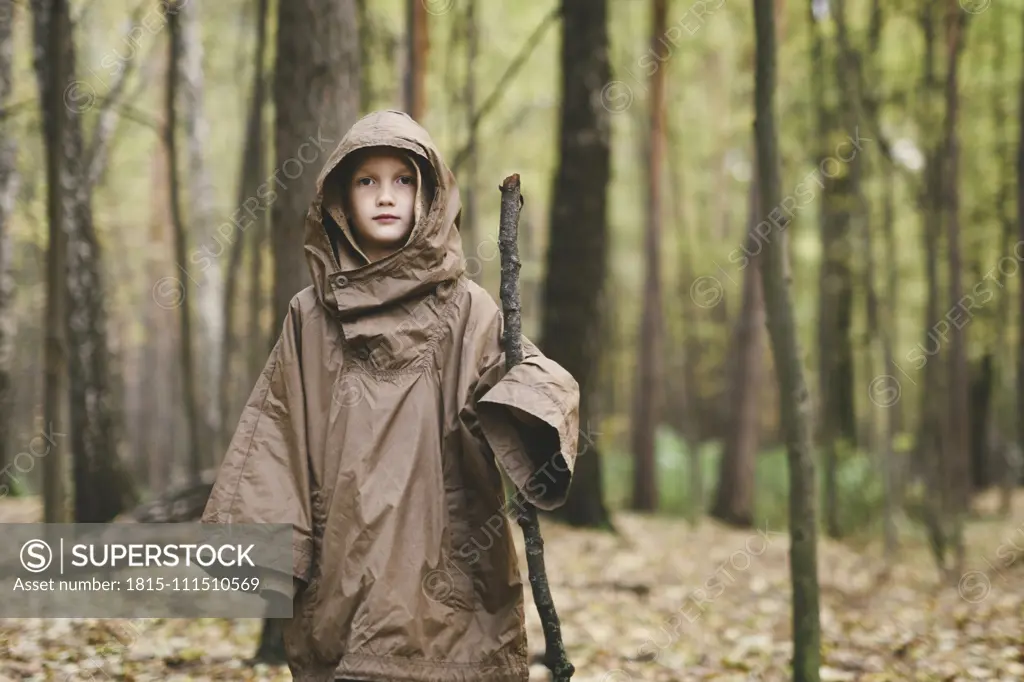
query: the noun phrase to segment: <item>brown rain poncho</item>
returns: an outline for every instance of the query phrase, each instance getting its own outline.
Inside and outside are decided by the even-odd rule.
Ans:
[[[293,523],[293,576],[268,574],[263,585],[284,592],[294,576],[299,588],[285,636],[286,653],[295,680],[332,680],[335,676],[366,680],[438,682],[527,680],[523,590],[498,465],[540,510],[564,503],[576,455],[579,389],[573,377],[524,338],[524,362],[506,374],[501,344],[503,322],[500,308],[487,292],[465,277],[458,220],[461,204],[455,180],[426,131],[404,113],[387,111],[368,114],[351,128],[320,173],[317,195],[307,216],[305,248],[313,284],[293,298],[279,338],[241,416],[202,519],[211,523]],[[400,148],[422,157],[423,185],[437,187],[431,202],[426,196],[409,240],[398,253],[368,265],[351,239],[332,172],[350,151],[379,144]]]

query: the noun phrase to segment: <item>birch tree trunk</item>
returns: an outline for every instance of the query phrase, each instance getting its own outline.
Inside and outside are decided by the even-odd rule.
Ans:
[[[218,398],[221,421],[215,449],[218,458],[223,455],[233,431],[239,411],[234,408],[234,390],[239,384],[231,381],[233,364],[232,351],[236,348],[234,328],[243,252],[247,241],[256,240],[260,226],[266,233],[267,213],[264,209],[256,220],[257,226],[248,231],[248,240],[241,233],[231,244],[225,280],[225,295],[222,302],[224,341],[220,348],[221,356],[218,366]],[[248,197],[256,196],[261,182],[265,179],[264,126],[263,110],[266,102],[266,73],[264,65],[267,43],[268,0],[255,0],[257,7],[257,32],[249,108],[247,115],[243,151],[238,174],[237,205],[241,206]],[[246,386],[239,388],[243,397],[252,385],[250,376],[246,376]],[[263,345],[257,341],[254,345],[262,349]],[[255,349],[248,354],[255,355]]]
[[[178,455],[178,403],[174,399],[174,387],[178,380],[171,369],[177,365],[175,357],[175,335],[167,332],[174,327],[174,314],[177,298],[167,299],[155,295],[152,304],[144,306],[145,336],[141,380],[144,385],[142,435],[147,441],[145,449],[148,461],[146,481],[150,491],[162,492],[171,482]],[[170,223],[168,164],[165,144],[158,134],[153,140],[149,168],[150,203],[147,246],[145,255],[147,271],[154,273],[165,272],[173,266],[168,256],[171,250],[167,227]],[[154,74],[166,74],[168,55],[166,50],[159,50],[154,61]],[[166,126],[166,112],[160,109],[156,115],[159,130]]]
[[[50,218],[67,237],[66,270],[57,263],[48,275],[55,278],[66,272],[67,297],[64,323],[67,327],[68,368],[70,392],[69,427],[74,479],[74,521],[82,523],[108,521],[137,502],[132,483],[118,456],[118,423],[110,404],[109,352],[99,244],[95,233],[84,149],[82,114],[92,106],[92,98],[81,98],[74,84],[75,54],[69,8],[64,0],[33,0],[33,14],[37,48],[35,68],[38,73],[49,143],[58,147],[48,166],[52,174]],[[52,480],[46,489],[53,495],[61,495],[60,484]],[[50,375],[47,388],[61,389],[61,382]],[[54,456],[57,477],[64,469]],[[50,247],[63,250],[59,237]],[[56,293],[57,281],[50,292]]]
[[[198,2],[187,2],[180,6],[178,20],[180,27],[180,64],[182,116],[186,141],[188,192],[189,201],[188,226],[199,244],[210,244],[215,238],[215,192],[205,154],[209,144],[209,129],[204,106],[204,84],[201,10],[202,4]],[[196,282],[194,297],[198,323],[199,356],[202,360],[198,368],[203,379],[193,399],[197,406],[197,447],[203,468],[213,465],[212,449],[209,436],[219,428],[217,389],[218,363],[221,357],[220,346],[223,340],[223,281],[222,262],[220,258],[207,258],[202,272],[193,272]]]

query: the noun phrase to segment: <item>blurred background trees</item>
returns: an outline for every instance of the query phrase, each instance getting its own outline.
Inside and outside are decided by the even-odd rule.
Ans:
[[[308,285],[301,226],[319,167],[359,114],[386,107],[408,110],[432,133],[461,182],[467,274],[497,292],[497,181],[518,171],[527,198],[521,226],[525,332],[578,379],[584,398],[577,481],[558,518],[575,525],[611,528],[613,511],[626,508],[744,525],[788,523],[791,491],[785,416],[805,399],[785,392],[776,352],[805,368],[811,473],[806,490],[823,532],[834,538],[882,537],[891,556],[907,533],[926,536],[946,576],[962,561],[962,529],[979,492],[1002,489],[1004,512],[1019,478],[1024,417],[1024,288],[1020,285],[1024,240],[1024,24],[1022,7],[972,0],[921,0],[890,6],[878,0],[774,0],[774,80],[776,188],[763,187],[754,140],[756,45],[753,7],[723,0],[551,0],[507,8],[474,0],[227,0],[215,3],[120,0],[0,0],[0,455],[11,495],[45,495],[47,520],[105,521],[178,488],[201,486],[217,464],[293,293]],[[794,349],[765,333],[774,312],[761,273],[774,248],[784,249],[782,281],[790,281]],[[52,433],[64,434],[46,456],[15,457]]]

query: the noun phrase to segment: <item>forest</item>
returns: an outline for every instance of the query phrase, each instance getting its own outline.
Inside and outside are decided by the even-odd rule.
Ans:
[[[465,275],[500,300],[503,179],[518,174],[522,195],[517,238],[523,334],[576,379],[580,395],[577,459],[566,503],[539,514],[547,582],[560,626],[554,647],[523,535],[511,521],[525,590],[530,680],[565,680],[556,655],[561,646],[579,681],[790,680],[794,682],[1024,680],[1024,573],[1017,561],[1024,514],[1024,3],[990,0],[530,0],[514,4],[457,0],[0,0],[0,523],[186,523],[200,519],[225,452],[277,340],[293,297],[311,284],[302,240],[319,173],[342,136],[364,113],[404,111],[428,131],[458,182]],[[0,680],[289,680],[279,618],[14,618],[0,613]]]

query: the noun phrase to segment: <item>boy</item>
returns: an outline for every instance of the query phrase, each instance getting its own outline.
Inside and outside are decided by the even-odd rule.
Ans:
[[[524,362],[506,373],[501,345],[503,320],[500,309],[487,292],[465,277],[459,226],[460,202],[456,181],[425,130],[402,112],[386,111],[366,115],[345,135],[321,172],[306,223],[305,252],[314,284],[293,297],[281,334],[248,401],[224,459],[203,516],[207,523],[289,523],[293,525],[293,575],[267,573],[260,583],[267,600],[296,592],[284,644],[293,679],[434,682],[516,682],[528,679],[523,590],[498,465],[538,508],[550,510],[564,503],[575,463],[579,389],[574,378],[523,338]]]

